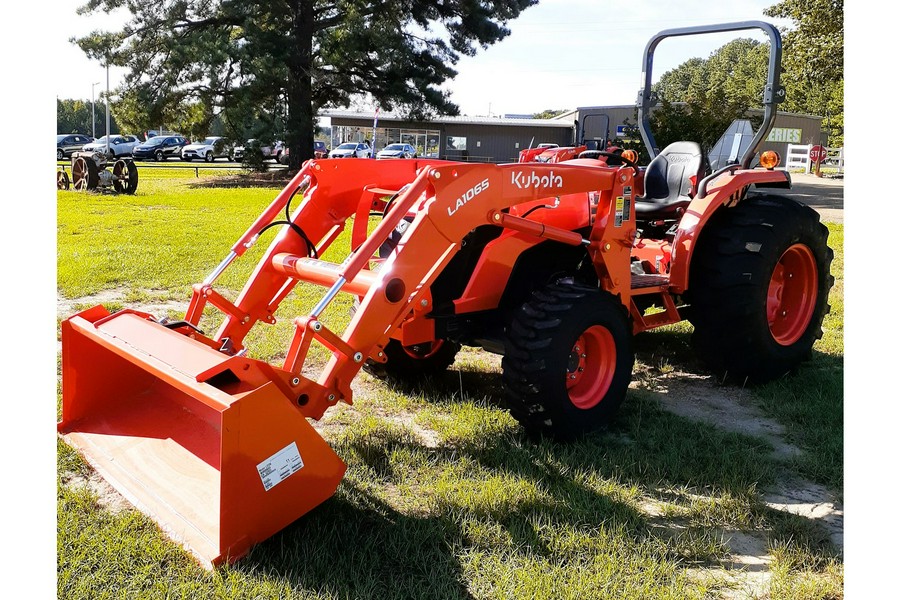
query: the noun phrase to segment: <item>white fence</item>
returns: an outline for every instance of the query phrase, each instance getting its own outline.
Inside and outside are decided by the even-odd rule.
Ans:
[[[809,157],[809,152],[813,145],[799,145],[789,144],[787,148],[787,155],[785,161],[785,168],[789,170],[796,169],[803,169],[805,173],[811,173],[813,168],[813,164]],[[820,164],[823,167],[837,168],[838,173],[843,173],[844,169],[844,150],[842,146],[838,148],[826,148],[826,159]]]

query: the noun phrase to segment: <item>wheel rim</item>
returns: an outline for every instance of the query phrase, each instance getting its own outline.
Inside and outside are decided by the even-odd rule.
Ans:
[[[63,160],[64,156],[64,154],[62,150],[58,150],[57,155],[57,159],[59,160]]]
[[[570,400],[577,408],[588,409],[600,403],[610,388],[614,376],[616,364],[616,347],[612,334],[604,327],[596,325],[585,330],[575,343],[570,353],[566,374],[566,385]]]
[[[126,188],[129,175],[127,165],[125,162],[120,160],[115,163],[112,171],[115,178],[113,182],[115,190],[120,193],[124,192]]]
[[[815,309],[818,275],[815,258],[810,248],[802,244],[794,244],[783,253],[775,267],[769,284],[767,298],[767,315],[770,332],[777,343],[784,346],[792,345],[802,337],[810,322]]]
[[[74,161],[72,168],[74,188],[79,191],[84,191],[87,187],[87,180],[88,176],[87,169],[87,165],[85,159],[79,157]]]
[[[442,340],[438,340],[428,343],[416,344],[408,346],[403,346],[403,351],[412,358],[419,360],[427,359],[436,354],[443,345],[444,341]]]

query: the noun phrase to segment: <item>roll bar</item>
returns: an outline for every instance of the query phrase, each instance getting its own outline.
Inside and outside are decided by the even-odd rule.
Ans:
[[[651,84],[653,57],[656,48],[663,38],[753,29],[760,29],[768,35],[770,42],[770,52],[766,85],[763,93],[764,115],[762,125],[740,160],[741,167],[746,169],[773,126],[777,110],[776,105],[785,100],[785,90],[780,84],[782,49],[781,34],[772,24],[761,21],[746,21],[740,22],[662,30],[649,41],[645,49],[642,68],[643,87],[639,90],[637,102],[639,128],[642,138],[651,158],[655,158],[659,151],[651,131],[649,121],[649,110],[656,102],[655,94],[651,93]],[[707,183],[727,170],[735,168],[732,164],[702,180],[697,193],[702,197],[705,193]]]

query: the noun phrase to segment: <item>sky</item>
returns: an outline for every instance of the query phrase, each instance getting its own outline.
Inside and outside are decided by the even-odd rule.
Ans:
[[[641,61],[647,41],[660,30],[704,24],[756,20],[766,20],[780,26],[791,22],[766,17],[762,10],[774,4],[773,0],[751,0],[737,1],[680,0],[677,4],[647,0],[636,0],[612,4],[595,0],[543,0],[507,24],[511,34],[473,57],[462,57],[456,66],[458,77],[444,85],[463,114],[474,116],[535,113],[548,109],[572,109],[583,106],[633,104],[641,84]],[[46,43],[50,46],[54,63],[65,76],[53,78],[53,93],[59,98],[91,99],[92,90],[97,98],[106,87],[106,70],[99,62],[88,60],[80,49],[68,40],[96,29],[115,28],[127,19],[127,13],[82,16],[75,13],[80,2],[66,2],[56,15],[56,33]],[[734,38],[735,33],[665,39],[657,49],[653,73],[655,77],[693,57],[706,58],[719,47]],[[124,69],[113,67],[109,74],[110,87],[114,89],[124,76]],[[749,30],[738,35],[761,40],[767,39],[761,31]]]

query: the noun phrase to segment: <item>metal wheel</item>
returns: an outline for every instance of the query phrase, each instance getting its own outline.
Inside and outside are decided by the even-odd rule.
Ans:
[[[65,171],[59,170],[57,173],[57,190],[70,190],[70,180],[68,175]]]
[[[206,162],[213,162],[214,160],[213,154],[211,151],[207,151],[205,155],[205,158]]]
[[[118,192],[133,195],[136,190],[138,182],[138,174],[136,166],[132,160],[125,159],[119,160],[114,164],[112,171],[114,177],[113,182],[114,189]]]
[[[788,346],[800,339],[812,319],[816,303],[816,291],[818,287],[818,277],[816,259],[809,247],[802,244],[794,244],[783,253],[776,265],[769,283],[767,298],[767,318],[770,331],[776,342],[783,346]]]
[[[74,189],[80,191],[96,189],[99,183],[99,171],[97,165],[91,158],[82,156],[75,159],[72,165],[72,178]]]

